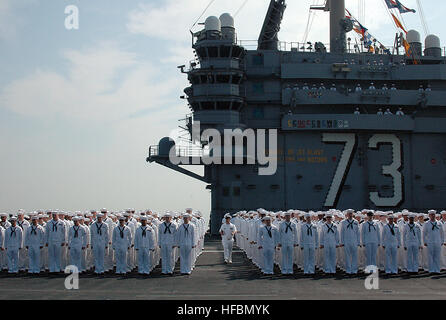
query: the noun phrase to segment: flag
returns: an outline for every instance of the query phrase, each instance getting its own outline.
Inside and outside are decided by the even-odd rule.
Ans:
[[[391,14],[398,28],[402,29],[407,35],[407,32],[400,21],[398,19],[392,12]]]
[[[385,0],[386,3],[388,8],[391,9],[398,9],[401,14],[404,13],[413,12],[411,13],[416,13],[416,10],[412,9],[410,9],[405,6],[398,0]]]

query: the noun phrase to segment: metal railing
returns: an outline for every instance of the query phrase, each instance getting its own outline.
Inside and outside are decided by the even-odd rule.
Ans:
[[[316,52],[315,47],[315,43],[290,42],[282,41],[278,41],[278,49],[281,51],[287,51],[310,52]],[[356,45],[353,41],[347,44],[347,53],[368,53],[369,51],[361,44]],[[248,50],[257,50],[258,44],[258,40],[238,40],[237,44],[243,47]],[[385,55],[384,50],[389,50],[391,54],[396,54],[397,50],[396,46],[388,46],[382,47],[376,46],[375,49]],[[323,44],[328,52],[330,52],[330,44]],[[446,57],[446,47],[442,47],[442,55]],[[400,47],[399,50],[400,54],[405,54],[404,48]],[[424,53],[425,46],[421,46]]]
[[[190,145],[192,146],[175,146],[175,155],[178,157],[202,157],[206,154],[206,150],[202,148],[198,147],[200,146]],[[159,151],[159,145],[149,146],[149,157],[155,157],[160,156]]]

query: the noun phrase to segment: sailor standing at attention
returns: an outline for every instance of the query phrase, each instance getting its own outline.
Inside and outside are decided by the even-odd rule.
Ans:
[[[310,213],[306,213],[304,216],[306,223],[302,225],[300,241],[301,251],[303,250],[304,274],[315,274],[315,256],[316,250],[319,246],[319,237],[316,225],[312,223],[312,216]]]
[[[112,246],[115,252],[116,262],[116,273],[125,275],[128,270],[127,259],[127,255],[130,249],[132,244],[132,240],[131,231],[129,227],[125,225],[126,221],[126,217],[120,215],[119,220],[119,225],[113,229],[112,242]]]
[[[61,267],[62,249],[65,245],[67,241],[66,237],[67,235],[65,225],[59,218],[57,212],[52,212],[52,219],[47,223],[45,227],[46,245],[48,248],[48,255],[49,273],[58,273],[61,271]]]
[[[417,274],[419,270],[419,253],[422,246],[421,233],[421,229],[419,225],[415,223],[415,219],[416,215],[413,213],[409,213],[409,222],[406,226],[403,231],[403,242],[405,251],[407,251],[407,272]]]
[[[137,254],[138,268],[138,273],[143,274],[150,275],[152,261],[151,256],[151,252],[155,252],[155,234],[154,230],[151,226],[147,225],[148,216],[141,216],[140,220],[141,224],[135,231],[135,238],[134,243]]]
[[[330,212],[325,215],[326,221],[321,228],[320,241],[320,248],[324,250],[324,272],[327,274],[336,274],[336,250],[339,246],[339,233],[336,225],[332,223],[333,216]]]
[[[341,222],[341,247],[344,247],[345,259],[345,268],[347,274],[357,274],[358,268],[358,248],[360,245],[360,236],[359,225],[358,221],[354,220],[353,217],[354,209],[350,209],[346,211],[347,218]]]
[[[373,220],[375,214],[371,211],[367,211],[367,221],[361,225],[361,244],[365,247],[366,259],[366,267],[371,266],[378,267],[377,260],[377,254],[378,248],[381,243],[381,236],[379,227],[377,222]]]
[[[428,212],[429,216],[429,222],[425,223],[423,227],[423,231],[424,243],[428,250],[429,272],[432,274],[439,274],[441,270],[441,248],[445,243],[444,231],[440,222],[436,221],[436,210],[431,210]]]
[[[285,220],[279,224],[279,242],[278,247],[281,248],[282,254],[282,263],[281,268],[282,274],[293,274],[294,261],[293,257],[294,253],[294,248],[297,247],[299,242],[297,230],[297,226],[291,219],[292,212],[288,211],[285,214]]]
[[[104,265],[105,253],[108,248],[110,238],[108,233],[112,233],[113,229],[109,229],[108,225],[102,222],[104,214],[101,213],[97,214],[97,219],[90,227],[91,245],[91,249],[93,253],[95,270],[95,274],[104,274]]]
[[[7,255],[8,261],[8,272],[17,274],[19,270],[18,268],[19,258],[19,252],[22,248],[23,240],[23,232],[21,228],[16,226],[17,221],[17,217],[11,217],[10,220],[11,226],[5,230],[5,236],[5,244],[4,244]]]
[[[197,238],[196,240],[194,225],[190,223],[191,215],[187,213],[183,215],[183,223],[178,229],[175,235],[175,242],[177,247],[179,247],[180,255],[180,270],[181,274],[186,275],[191,274],[191,270],[193,262],[192,251],[197,245]]]
[[[388,224],[384,227],[383,232],[382,246],[384,247],[386,255],[385,264],[385,270],[386,274],[398,274],[397,250],[401,245],[401,237],[400,232],[398,226],[394,222],[395,217],[391,212],[388,216]]]
[[[222,238],[222,242],[224,250],[224,259],[225,263],[227,263],[231,264],[232,262],[232,253],[234,242],[234,235],[236,234],[237,230],[234,224],[231,223],[231,218],[232,218],[230,214],[226,214],[224,217],[225,221],[222,225],[219,231],[220,234]]]
[[[273,270],[274,266],[274,253],[279,241],[279,233],[277,227],[272,225],[272,221],[270,216],[265,216],[262,220],[266,223],[260,227],[258,234],[258,248],[263,254],[263,267],[262,272],[266,275],[270,275],[274,274]]]
[[[18,211],[17,218],[17,226],[21,228],[22,230],[23,237],[25,237],[28,227],[29,229],[30,223],[26,220],[25,219],[25,212],[22,208]],[[19,271],[26,271],[27,268],[28,270],[28,251],[26,250],[21,250],[19,253]]]
[[[82,256],[86,248],[87,244],[87,234],[84,228],[80,226],[79,217],[76,216],[72,218],[74,225],[69,229],[68,236],[68,247],[70,260],[70,264],[76,266],[79,273],[82,272]]]
[[[163,218],[165,221],[158,226],[159,241],[159,245],[161,252],[162,274],[168,274],[172,276],[175,265],[174,255],[175,249],[175,234],[178,227],[176,223],[172,222],[172,216],[170,213],[166,213]]]
[[[36,215],[32,217],[32,222],[31,226],[27,230],[25,236],[25,246],[28,251],[29,263],[28,273],[39,274],[41,270],[41,251],[43,248],[45,243],[45,239],[44,228],[38,224],[39,217]]]

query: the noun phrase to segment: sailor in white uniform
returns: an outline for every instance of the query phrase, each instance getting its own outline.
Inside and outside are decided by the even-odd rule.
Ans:
[[[333,216],[330,212],[325,215],[326,221],[321,228],[320,233],[320,248],[324,250],[324,272],[327,274],[336,274],[336,250],[339,246],[340,242],[339,237],[339,233],[337,227],[337,225],[332,222]]]
[[[67,240],[67,233],[65,227],[65,223],[60,220],[56,212],[52,212],[52,218],[46,225],[45,229],[46,245],[48,248],[49,272],[53,273],[57,273],[61,272],[61,268],[62,248],[66,246]]]
[[[115,252],[116,262],[116,273],[125,275],[128,271],[127,259],[127,255],[131,247],[132,243],[132,238],[131,231],[129,227],[125,225],[126,217],[120,215],[119,220],[119,225],[113,229],[112,242],[112,246]]]
[[[77,267],[78,272],[82,272],[82,255],[84,254],[87,244],[87,234],[84,228],[80,224],[78,216],[72,218],[74,225],[69,229],[68,236],[68,247],[70,260],[70,264]]]
[[[5,230],[5,240],[4,245],[7,253],[8,263],[8,273],[18,273],[19,269],[18,262],[19,264],[19,252],[23,246],[23,232],[21,228],[16,225],[17,221],[17,217],[10,217],[11,226]]]
[[[39,217],[36,215],[32,217],[32,222],[31,226],[27,230],[25,236],[25,246],[28,251],[29,264],[28,273],[33,274],[39,274],[41,271],[41,251],[45,244],[45,232],[43,227],[38,224]]]
[[[405,251],[407,251],[407,271],[410,273],[418,273],[419,269],[419,254],[421,247],[422,249],[421,229],[419,225],[415,223],[415,219],[416,215],[413,213],[409,213],[409,222],[404,229],[403,233],[403,242]]]
[[[377,260],[377,254],[378,248],[381,244],[381,235],[378,223],[373,220],[375,214],[371,211],[367,211],[367,221],[361,224],[361,245],[365,247],[366,263],[366,267],[370,266],[374,266],[378,267]]]
[[[3,232],[12,225],[9,223],[11,222],[7,221],[8,217],[8,213],[0,213],[0,226],[3,230]],[[3,251],[0,251],[0,271],[3,270],[8,270],[7,255],[5,250],[1,250]]]
[[[158,226],[159,241],[159,245],[161,252],[162,274],[167,274],[172,275],[175,267],[175,234],[177,230],[178,226],[175,222],[172,222],[172,214],[167,213],[163,216],[164,222]]]
[[[25,211],[21,209],[21,210],[18,211],[17,218],[17,226],[21,228],[22,230],[23,237],[25,237],[28,227],[29,229],[30,223],[26,220],[25,219]],[[22,271],[26,271],[27,268],[28,270],[28,251],[24,249],[19,252],[19,270]]]
[[[341,222],[341,226],[340,230],[341,240],[340,242],[342,247],[344,247],[345,261],[345,268],[347,274],[357,274],[358,268],[358,249],[360,245],[360,236],[359,225],[358,221],[354,220],[353,217],[354,209],[350,209],[346,211],[347,218]]]
[[[191,215],[186,213],[187,214],[183,214],[183,222],[175,234],[175,242],[177,247],[179,247],[180,255],[180,270],[181,274],[186,275],[192,274],[191,273],[193,263],[192,259],[195,259],[192,255],[192,250],[196,247],[197,243],[196,234],[194,225],[190,223]]]
[[[288,211],[285,214],[285,220],[279,223],[279,242],[278,246],[282,252],[282,259],[281,268],[282,274],[293,274],[294,258],[293,260],[294,252],[294,248],[298,247],[299,242],[297,230],[297,226],[291,219],[292,212]]]
[[[224,217],[225,221],[222,225],[219,231],[220,234],[222,239],[222,243],[224,250],[224,259],[225,263],[232,263],[232,254],[234,242],[234,235],[236,234],[237,230],[234,224],[231,223],[231,218],[232,218],[230,214],[226,214]]]
[[[263,259],[263,265],[262,272],[266,275],[270,275],[274,274],[273,270],[274,264],[274,255],[276,248],[279,243],[280,236],[277,227],[272,225],[272,220],[270,216],[265,216],[262,220],[266,223],[260,227],[258,234],[258,248],[261,252]]]
[[[397,253],[398,248],[401,246],[401,236],[399,228],[394,222],[395,216],[392,214],[388,214],[388,224],[384,227],[383,232],[382,246],[383,246],[385,250],[386,256],[385,268],[386,274],[398,274]]]
[[[135,238],[134,243],[137,254],[138,259],[138,274],[144,274],[149,275],[151,271],[152,259],[151,253],[155,251],[155,230],[151,226],[147,225],[148,216],[141,216],[140,219],[141,225],[136,229],[135,234]]]
[[[445,240],[443,228],[440,222],[436,220],[436,210],[429,210],[429,221],[424,224],[423,231],[424,243],[428,250],[429,268],[429,272],[433,274],[438,274],[441,270],[441,247],[445,244]]]
[[[317,227],[312,221],[312,214],[307,212],[304,216],[306,221],[301,227],[300,244],[301,250],[303,250],[304,274],[315,274],[315,258],[316,250],[319,246],[319,236],[318,232]]]
[[[105,270],[104,262],[105,258],[105,254],[109,247],[109,233],[113,233],[113,229],[109,229],[108,225],[102,222],[104,215],[101,213],[97,215],[97,219],[90,227],[91,244],[91,248],[94,258],[95,274],[104,274]]]

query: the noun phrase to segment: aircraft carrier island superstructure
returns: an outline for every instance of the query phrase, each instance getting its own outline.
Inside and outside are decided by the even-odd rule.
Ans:
[[[352,45],[347,37],[353,26],[346,13],[344,0],[328,0],[324,10],[330,12],[330,46],[318,43],[284,49],[278,39],[281,21],[286,7],[285,0],[271,0],[259,38],[257,50],[247,50],[237,41],[233,18],[228,14],[207,18],[204,30],[193,34],[193,48],[198,59],[182,69],[192,85],[184,90],[192,113],[186,122],[192,138],[192,124],[199,121],[202,130],[213,128],[222,132],[226,129],[277,129],[277,172],[273,175],[259,176],[259,164],[205,165],[200,160],[202,152],[187,152],[187,148],[177,147],[175,152],[204,165],[204,175],[200,176],[169,161],[169,152],[176,144],[168,138],[163,138],[157,146],[152,146],[147,161],[155,162],[207,183],[206,189],[211,190],[211,233],[217,234],[224,214],[261,207],[273,211],[292,209],[311,210],[326,210],[330,208],[397,210],[406,208],[411,210],[444,209],[446,204],[446,62],[439,38],[433,35],[426,36],[424,47],[417,31],[409,30],[403,40],[410,45],[410,50],[399,49],[398,36],[394,48],[368,50]],[[199,141],[203,148],[210,141]]]

